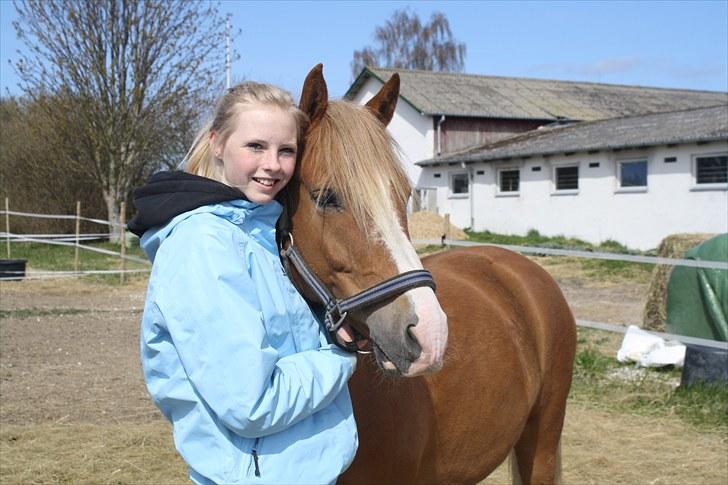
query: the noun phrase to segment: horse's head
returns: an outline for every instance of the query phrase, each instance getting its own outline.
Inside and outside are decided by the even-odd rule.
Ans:
[[[322,66],[318,65],[309,73],[304,85],[299,107],[309,115],[310,122],[296,172],[287,189],[291,230],[296,245],[308,265],[326,287],[338,298],[346,298],[402,273],[423,268],[409,239],[407,228],[406,204],[411,191],[410,183],[394,151],[393,142],[385,128],[393,116],[399,90],[399,77],[395,74],[365,107],[345,102],[329,102],[326,84],[322,74]],[[447,339],[447,320],[431,287],[418,287],[350,313],[347,320],[356,330],[370,338],[379,367],[394,375],[413,376],[436,371],[441,368]],[[293,276],[308,298],[313,296],[294,271]]]

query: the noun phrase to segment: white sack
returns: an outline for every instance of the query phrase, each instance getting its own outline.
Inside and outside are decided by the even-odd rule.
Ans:
[[[660,337],[656,336],[633,325],[629,325],[621,346],[617,353],[617,360],[620,362],[637,362],[640,367],[660,367],[668,365],[673,365],[677,367],[682,367],[684,362],[686,347],[680,343],[675,341],[666,341]]]

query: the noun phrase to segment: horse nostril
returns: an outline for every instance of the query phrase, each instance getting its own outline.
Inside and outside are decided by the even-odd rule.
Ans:
[[[419,357],[422,350],[417,338],[412,330],[415,326],[415,323],[407,326],[405,333],[405,346],[408,353],[414,360]]]

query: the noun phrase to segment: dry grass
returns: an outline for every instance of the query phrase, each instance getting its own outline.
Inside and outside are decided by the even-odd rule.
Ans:
[[[188,483],[186,467],[174,448],[170,426],[161,420],[155,423],[114,425],[75,424],[71,425],[44,424],[20,426],[3,426],[0,432],[0,482],[7,485],[60,483],[67,484],[161,484]]]
[[[643,313],[642,323],[644,328],[662,332],[666,331],[666,292],[669,279],[673,266],[661,265],[655,265],[653,270],[646,304]],[[682,258],[689,249],[711,238],[714,234],[675,234],[665,238],[660,243],[657,256],[667,258]]]
[[[66,483],[71,484],[165,484],[188,483],[186,469],[173,447],[171,428],[153,406],[145,391],[138,359],[138,327],[145,286],[141,281],[122,287],[96,284],[81,280],[0,283],[0,344],[0,484]],[[570,400],[563,440],[564,479],[567,484],[611,483],[702,484],[728,484],[728,436],[694,427],[676,415],[639,415],[610,408],[603,400]],[[626,298],[647,285],[616,279],[608,281],[582,277],[580,266],[564,260],[539,258],[559,281],[578,316],[603,321],[639,315],[639,309],[624,306]],[[580,341],[606,355],[614,355],[621,339],[621,335],[580,331]],[[484,482],[488,484],[509,483],[507,470],[503,466]],[[591,315],[599,308],[612,313],[606,316]],[[614,300],[614,308],[598,300]]]
[[[569,403],[562,444],[563,476],[565,484],[725,484],[728,479],[728,447],[725,436],[712,433],[700,433],[677,419],[656,418],[606,411],[581,403]],[[0,432],[0,481],[4,484],[43,484],[52,483],[85,484],[166,484],[187,483],[185,465],[174,450],[169,424],[161,420],[157,423],[116,425],[95,425],[91,424],[4,426]],[[503,465],[481,484],[510,484],[507,466]]]
[[[680,484],[723,485],[728,482],[728,448],[725,437],[717,434],[699,433],[678,420],[660,419],[594,409],[587,405],[570,403],[567,412],[565,427],[562,438],[563,483],[568,484],[627,484]],[[489,485],[510,483],[508,465],[504,464],[480,484]]]
[[[422,239],[440,239],[447,230],[447,238],[453,240],[465,240],[469,238],[464,231],[451,224],[446,228],[444,218],[432,212],[424,211],[411,213],[408,218],[408,228],[411,239],[415,240]]]

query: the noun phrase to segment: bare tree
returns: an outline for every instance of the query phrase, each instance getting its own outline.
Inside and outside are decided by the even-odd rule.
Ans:
[[[376,28],[374,35],[375,47],[368,46],[355,52],[351,64],[352,74],[355,78],[365,65],[396,68],[459,72],[463,70],[466,47],[464,43],[459,43],[454,39],[446,16],[440,12],[435,12],[431,15],[429,23],[423,25],[418,15],[407,9],[395,10],[392,17],[384,26]]]
[[[101,192],[95,188],[94,180],[88,171],[81,170],[78,165],[70,165],[58,159],[58,154],[64,151],[62,139],[58,130],[46,114],[46,107],[53,100],[43,100],[43,106],[26,98],[0,98],[0,201],[9,196],[12,210],[51,214],[74,214],[75,202],[80,200],[84,216],[95,218],[105,218],[106,211]],[[11,231],[19,233],[71,233],[75,229],[74,221],[42,218],[11,217]],[[82,232],[99,232],[99,226],[82,223]]]
[[[16,64],[24,94],[43,108],[63,146],[58,155],[69,165],[89,172],[103,195],[111,223],[118,223],[121,203],[147,175],[165,165],[170,166],[181,159],[201,112],[222,89],[224,78],[225,17],[220,14],[219,5],[183,0],[24,0],[14,3],[19,17],[14,24],[17,35],[30,50]]]

